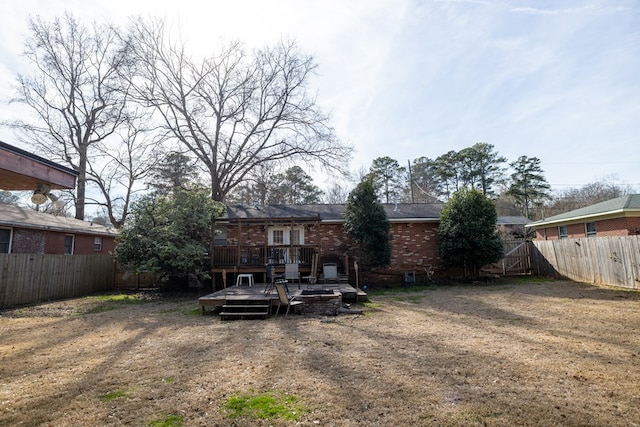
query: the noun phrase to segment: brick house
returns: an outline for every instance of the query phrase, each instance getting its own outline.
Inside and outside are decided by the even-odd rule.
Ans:
[[[552,240],[566,238],[574,238],[604,236],[617,236],[640,235],[640,195],[634,194],[620,197],[571,211],[527,224],[526,227],[535,231],[535,238],[541,240]]]
[[[311,204],[307,205],[278,205],[256,206],[242,205],[228,206],[225,216],[219,219],[216,227],[219,231],[214,243],[212,255],[212,271],[219,274],[222,270],[246,273],[264,273],[266,263],[274,265],[277,271],[282,270],[285,263],[297,263],[303,276],[311,273],[312,261],[316,253],[319,258],[318,269],[325,262],[336,262],[340,273],[350,276],[357,253],[357,247],[344,231],[344,205],[332,204]],[[405,271],[422,271],[427,265],[438,266],[437,231],[442,203],[428,204],[383,204],[391,227],[391,267],[380,272],[398,278]]]
[[[0,204],[0,253],[66,254],[73,255],[107,254],[113,251],[115,247],[115,238],[117,233],[114,229],[84,221],[38,212],[15,205],[7,204]]]

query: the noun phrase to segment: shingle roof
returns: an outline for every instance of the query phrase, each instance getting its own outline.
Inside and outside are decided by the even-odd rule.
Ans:
[[[239,219],[288,219],[292,218],[303,220],[340,221],[344,219],[345,204],[309,204],[305,205],[260,205],[256,207],[251,205],[228,205],[226,214],[222,219],[234,220]],[[427,204],[404,204],[382,204],[390,221],[412,220],[439,221],[440,213],[443,207],[441,203]]]
[[[500,225],[523,225],[527,224],[531,222],[531,220],[524,216],[500,216],[497,220],[497,224]]]
[[[591,218],[608,215],[622,214],[630,212],[635,212],[640,213],[640,194],[632,194],[622,196],[609,200],[560,214],[544,219],[533,222],[526,226],[530,227],[568,222],[576,220]]]
[[[84,221],[43,213],[11,204],[0,204],[0,226],[27,228],[56,231],[108,236],[116,236],[118,232],[114,229]]]

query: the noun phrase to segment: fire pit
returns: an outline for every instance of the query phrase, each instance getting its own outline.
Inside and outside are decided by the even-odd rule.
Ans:
[[[305,312],[309,314],[325,314],[329,312],[336,312],[334,311],[342,305],[342,295],[340,291],[332,289],[306,289],[308,290],[303,290],[299,298],[304,302]]]
[[[334,294],[334,290],[332,289],[308,289],[302,291],[302,295],[332,295]]]

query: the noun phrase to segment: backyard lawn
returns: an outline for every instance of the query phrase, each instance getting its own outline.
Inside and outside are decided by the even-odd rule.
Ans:
[[[95,296],[0,311],[0,426],[77,426],[81,425],[174,426],[634,426],[640,425],[640,292],[560,281],[525,281],[484,284],[435,286],[372,293],[363,314],[332,317],[295,315],[252,321],[220,321],[216,315],[200,315],[196,296],[167,298],[149,294]]]

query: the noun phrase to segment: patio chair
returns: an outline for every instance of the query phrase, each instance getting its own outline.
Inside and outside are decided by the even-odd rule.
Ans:
[[[299,267],[297,263],[289,263],[285,264],[285,271],[284,278],[287,282],[291,280],[298,283],[298,287],[300,290],[300,283],[301,281],[300,276]]]
[[[323,264],[323,280],[325,284],[328,280],[331,281],[339,282],[339,278],[337,270],[337,264],[333,263],[327,263]]]
[[[291,307],[295,307],[304,304],[304,302],[300,300],[296,300],[297,296],[289,296],[286,289],[284,284],[276,284],[276,289],[279,297],[278,306],[276,310],[276,316],[279,311],[281,306],[286,306],[287,308],[285,316],[288,316]]]
[[[304,276],[301,278],[308,281],[308,288],[312,288],[313,286],[317,281],[317,276],[316,278],[318,262],[319,255],[317,252],[313,254],[312,262],[309,276]]]

